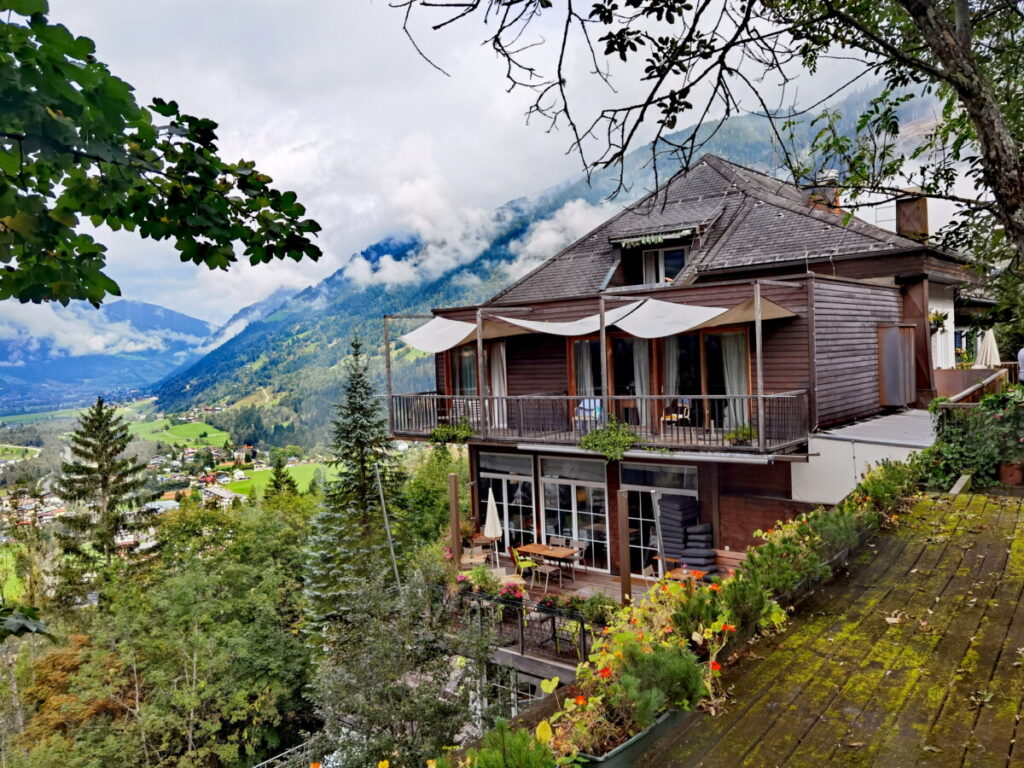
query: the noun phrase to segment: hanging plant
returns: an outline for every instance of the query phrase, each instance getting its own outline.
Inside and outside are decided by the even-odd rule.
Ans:
[[[584,435],[579,444],[581,448],[597,452],[603,455],[607,461],[621,460],[626,452],[635,446],[638,441],[637,436],[630,430],[628,426],[613,416],[609,420],[607,424]]]
[[[473,436],[474,432],[467,420],[464,418],[454,425],[450,424],[443,424],[439,425],[430,433],[429,440],[432,444],[464,444]]]

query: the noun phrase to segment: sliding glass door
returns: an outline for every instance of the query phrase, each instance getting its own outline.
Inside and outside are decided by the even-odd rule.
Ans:
[[[547,543],[552,536],[585,543],[584,561],[588,567],[606,571],[610,568],[608,538],[609,525],[604,462],[600,461],[553,458],[542,458],[541,463],[543,494],[544,539]]]
[[[630,540],[630,567],[633,574],[663,575],[664,568],[659,559],[658,527],[655,520],[655,504],[661,506],[662,546],[667,556],[676,556],[680,552],[683,526],[694,523],[693,515],[699,516],[697,473],[696,466],[663,465],[623,462],[620,466],[620,488],[626,492]]]
[[[486,507],[489,492],[493,492],[502,524],[504,551],[535,541],[535,523],[534,486],[532,474],[532,458],[525,456],[481,453],[479,478],[480,520],[486,522]]]

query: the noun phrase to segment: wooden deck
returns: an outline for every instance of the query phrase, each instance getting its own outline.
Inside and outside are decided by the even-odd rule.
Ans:
[[[560,587],[557,576],[552,575],[547,593],[544,591],[544,576],[538,574],[535,585],[531,586],[529,577],[527,580],[527,589],[530,599],[535,601],[547,594],[565,595],[570,594],[579,594],[583,597],[601,592],[618,601],[621,595],[621,584],[618,576],[592,570],[576,569],[574,582],[568,569],[564,569],[562,583]],[[653,585],[656,581],[644,579],[634,575],[630,581],[635,597],[647,590],[647,585]],[[501,555],[500,564],[508,574],[514,573],[514,567],[509,557]]]
[[[725,712],[717,716],[695,715],[653,748],[637,765],[652,767],[819,766],[1024,766],[1024,626],[1024,520],[1020,498],[975,495],[922,500],[902,521],[899,530],[879,537],[859,555],[852,573],[804,601],[786,632],[751,646],[726,668],[724,680],[731,694]]]

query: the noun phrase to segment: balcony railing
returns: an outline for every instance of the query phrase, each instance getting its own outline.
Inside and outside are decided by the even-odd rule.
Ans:
[[[392,395],[389,402],[391,427],[395,437],[428,437],[438,426],[468,423],[476,438],[494,441],[536,441],[545,443],[575,445],[589,432],[608,424],[609,414],[635,432],[639,445],[693,450],[755,452],[776,452],[806,442],[808,430],[808,407],[806,390],[749,395],[636,396],[585,397],[561,395],[534,395],[497,397],[455,396],[426,393]],[[763,419],[758,414],[758,402],[763,402]]]

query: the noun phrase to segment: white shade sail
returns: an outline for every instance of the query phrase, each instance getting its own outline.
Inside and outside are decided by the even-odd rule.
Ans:
[[[660,338],[685,332],[710,321],[728,311],[723,308],[678,304],[652,299],[648,299],[626,317],[615,323],[619,328],[633,336],[647,339]]]
[[[569,337],[584,336],[597,332],[600,328],[600,314],[594,314],[572,321],[563,322],[533,321],[521,318],[497,316],[498,321],[535,332]],[[644,302],[638,301],[619,307],[606,310],[605,315],[605,326],[616,325],[621,326],[622,320],[640,307]]]
[[[653,339],[667,337],[697,329],[754,322],[754,300],[749,299],[732,308],[711,307],[673,303],[654,299],[645,299],[605,310],[605,327],[614,326],[637,338]],[[601,325],[600,313],[569,321],[543,321],[496,315],[493,320],[484,320],[482,337],[486,339],[506,337],[531,332],[570,337],[586,336],[598,332]],[[435,317],[419,328],[400,337],[402,341],[416,349],[431,354],[439,353],[473,340],[476,336],[476,324]],[[761,320],[771,320],[797,316],[794,313],[766,299],[761,300]]]
[[[442,317],[435,317],[425,324],[414,330],[399,337],[403,342],[420,351],[433,354],[443,352],[470,340],[475,335],[476,325],[472,323],[452,320]]]

